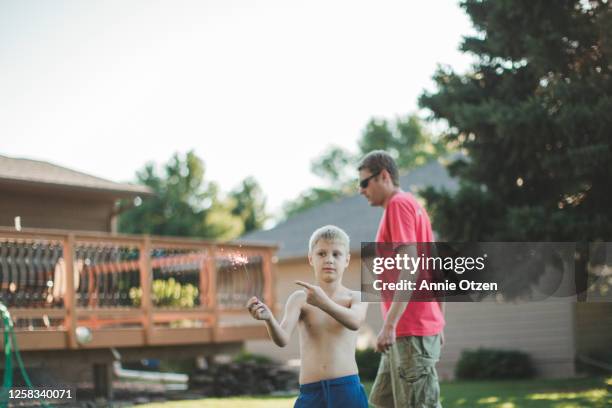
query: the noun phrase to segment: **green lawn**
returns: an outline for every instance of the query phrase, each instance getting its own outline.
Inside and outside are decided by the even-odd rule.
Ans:
[[[599,378],[546,380],[491,382],[458,382],[442,383],[441,388],[444,408],[601,408],[612,407],[612,378],[607,379]],[[229,408],[291,408],[296,397],[258,397],[211,398],[189,401],[179,401],[141,405],[144,408],[214,408],[218,407]],[[368,393],[372,383],[365,383]]]
[[[476,407],[489,408],[601,408],[612,406],[612,379],[608,379],[609,385],[604,378],[589,378],[585,379],[543,380],[502,382],[455,382],[442,384],[443,404],[445,408],[472,408]]]

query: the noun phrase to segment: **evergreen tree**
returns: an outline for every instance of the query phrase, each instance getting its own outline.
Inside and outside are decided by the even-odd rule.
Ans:
[[[449,128],[446,141],[464,150],[468,155],[450,166],[451,174],[460,177],[461,187],[456,194],[428,189],[424,194],[436,228],[446,240],[493,241],[497,240],[546,241],[577,241],[612,240],[612,195],[610,191],[612,171],[612,14],[608,1],[561,0],[553,2],[541,0],[466,0],[461,3],[479,32],[477,36],[464,38],[461,49],[478,57],[472,69],[467,74],[458,74],[447,68],[440,68],[434,76],[437,92],[423,94],[420,99],[421,106],[430,109],[434,118],[447,121]]]

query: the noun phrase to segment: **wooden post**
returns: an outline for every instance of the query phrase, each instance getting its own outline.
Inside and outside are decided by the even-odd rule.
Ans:
[[[208,293],[209,281],[207,269],[208,269],[208,264],[209,252],[207,247],[204,258],[200,261],[199,278],[199,292],[200,308],[204,309],[208,309]]]
[[[108,402],[112,401],[114,396],[112,384],[113,376],[112,363],[107,362],[105,363],[97,363],[93,364],[93,370],[94,392],[95,397],[100,397],[104,398]]]
[[[75,241],[75,237],[73,233],[68,234],[63,246],[64,268],[66,287],[64,298],[64,303],[66,311],[66,324],[68,348],[73,349],[78,348],[76,337],[76,328],[77,322],[75,298],[74,263]]]
[[[140,258],[139,263],[140,277],[140,281],[142,293],[141,300],[141,307],[143,319],[144,341],[146,345],[150,344],[153,328],[151,290],[152,292],[152,286],[151,282],[152,278],[151,255],[151,236],[145,235],[140,246]]]
[[[209,246],[206,263],[206,268],[208,280],[207,295],[207,307],[211,310],[212,314],[213,342],[217,341],[218,335],[218,313],[217,290],[217,283],[216,255],[216,246]]]
[[[265,303],[270,307],[272,312],[275,313],[275,297],[274,292],[275,292],[273,276],[272,269],[272,251],[267,249],[264,253],[262,268],[263,268],[264,285],[263,296],[264,294]]]

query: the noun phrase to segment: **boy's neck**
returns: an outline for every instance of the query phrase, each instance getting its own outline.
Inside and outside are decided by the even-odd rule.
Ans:
[[[341,285],[340,281],[335,280],[337,281],[328,282],[320,281],[318,283],[319,285],[324,291],[329,296],[333,295],[341,286]]]

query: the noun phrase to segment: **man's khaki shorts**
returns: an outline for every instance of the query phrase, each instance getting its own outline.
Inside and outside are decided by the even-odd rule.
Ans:
[[[375,381],[368,402],[378,408],[441,408],[439,383],[435,365],[440,355],[440,335],[432,336],[415,336],[399,337],[396,342],[387,352],[383,353]]]

